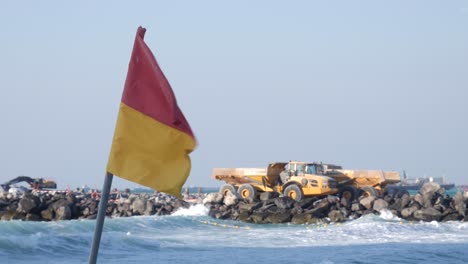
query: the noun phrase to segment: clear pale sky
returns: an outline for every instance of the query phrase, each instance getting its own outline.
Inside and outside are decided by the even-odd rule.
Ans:
[[[0,183],[20,175],[56,179],[60,188],[84,186],[101,188],[135,33],[138,25],[147,28],[145,39],[173,88],[179,103],[197,138],[198,147],[192,154],[192,171],[186,186],[221,186],[220,182],[210,178],[213,167],[264,167],[270,162],[291,160],[320,161],[342,165],[347,168],[406,171],[409,177],[445,175],[449,180],[458,184],[468,183],[468,1],[372,1],[121,1],[8,1],[4,1],[0,10],[0,73],[1,92],[0,117]],[[133,183],[114,177],[113,188],[136,187]]]

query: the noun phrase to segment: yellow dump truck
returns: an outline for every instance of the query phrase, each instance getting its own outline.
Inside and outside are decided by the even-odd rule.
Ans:
[[[304,166],[291,162],[278,162],[269,164],[267,168],[214,168],[212,178],[226,182],[220,189],[220,192],[224,194],[229,191],[234,193],[238,192],[242,198],[255,198],[259,192],[277,192],[299,201],[306,197],[334,194],[338,192],[336,180],[325,175],[316,174],[312,166]],[[305,170],[301,171],[303,166]]]
[[[317,167],[321,167],[321,174],[334,178],[337,182],[340,196],[353,200],[362,195],[372,195],[376,197],[383,195],[387,186],[393,184],[400,182],[400,176],[399,172],[393,171],[371,170],[358,170],[344,169],[340,166],[329,164],[317,164]]]

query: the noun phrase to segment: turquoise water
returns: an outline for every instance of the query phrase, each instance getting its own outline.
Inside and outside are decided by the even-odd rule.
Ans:
[[[217,220],[207,217],[207,211],[203,206],[199,205],[188,209],[182,210],[171,216],[158,216],[106,219],[98,259],[98,263],[227,263],[404,263],[468,263],[468,223],[455,222],[441,223],[424,223],[403,221],[386,212],[379,216],[371,215],[341,224],[325,225],[293,225],[289,224],[271,225],[257,225],[238,222]],[[45,222],[24,222],[18,221],[0,222],[0,263],[87,263],[95,225],[93,220],[77,221]]]

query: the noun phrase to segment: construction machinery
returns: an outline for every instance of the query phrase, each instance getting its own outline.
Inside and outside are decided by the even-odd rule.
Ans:
[[[267,169],[259,168],[221,168],[213,170],[213,178],[227,182],[220,188],[220,192],[224,194],[228,191],[237,192],[244,198],[255,197],[258,192],[278,192],[297,200],[301,200],[303,197],[336,194],[340,197],[353,201],[357,199],[361,196],[371,196],[378,197],[383,195],[389,185],[400,182],[400,174],[395,171],[369,170],[359,170],[345,169],[337,165],[314,162],[291,161],[287,163],[283,162],[271,163]]]
[[[56,189],[57,185],[55,181],[43,179],[44,178],[34,178],[26,176],[19,176],[15,178],[2,184],[1,185],[3,191],[7,191],[9,190],[11,185],[19,183],[24,182],[28,183],[31,188],[34,189]]]
[[[336,180],[323,174],[317,174],[313,166],[310,166],[306,163],[300,164],[296,162],[277,162],[269,164],[267,168],[214,168],[212,176],[215,179],[220,180],[227,183],[220,187],[220,192],[225,195],[229,191],[233,193],[239,193],[242,198],[247,199],[247,198],[254,199],[258,193],[265,192],[276,192],[292,198],[299,201],[306,197],[334,194],[338,192]]]
[[[377,197],[382,196],[390,185],[400,182],[400,173],[395,171],[371,170],[363,170],[343,169],[341,166],[330,164],[315,163],[317,168],[321,174],[334,178],[337,182],[339,191],[339,196],[347,198],[352,201],[361,196],[372,196]]]

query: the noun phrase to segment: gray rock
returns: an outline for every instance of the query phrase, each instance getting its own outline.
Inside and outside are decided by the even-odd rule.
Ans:
[[[311,210],[307,210],[306,212],[313,214],[314,217],[318,218],[322,218],[328,216],[328,213],[330,208],[330,204],[328,200],[326,199],[322,199],[317,201],[313,203],[314,208]]]
[[[44,220],[46,220],[50,221],[54,219],[55,215],[54,210],[50,207],[40,212],[41,216]],[[85,207],[85,211],[90,209],[86,208]]]
[[[417,206],[411,206],[413,207],[406,208],[401,211],[401,214],[404,219],[412,219],[413,215],[413,213],[419,209],[419,208],[415,207]]]
[[[373,196],[369,196],[365,197],[360,200],[360,204],[367,209],[371,209],[373,207],[373,203],[376,198]]]
[[[284,213],[273,213],[268,215],[264,220],[265,223],[273,223],[271,224],[284,223],[289,222],[291,219],[291,214],[287,212],[282,212]]]
[[[67,205],[66,205],[58,207],[55,211],[55,216],[54,220],[70,220],[71,218],[71,210],[69,206]]]
[[[312,216],[310,213],[303,213],[301,214],[293,215],[291,222],[294,224],[305,224],[309,222],[311,220]]]
[[[275,204],[278,208],[291,209],[294,205],[296,201],[290,197],[286,196],[282,197],[281,197],[274,200]]]
[[[373,210],[380,212],[383,209],[387,209],[388,207],[388,202],[387,202],[383,199],[378,199],[374,201],[373,206]]]
[[[338,210],[333,210],[328,214],[328,218],[329,217],[331,222],[336,222],[336,223],[340,222],[344,222],[346,219],[342,212]]]
[[[238,220],[240,221],[247,222],[248,219],[250,215],[249,214],[247,211],[240,211],[238,216]]]
[[[209,193],[203,200],[203,204],[212,203],[217,203],[219,204],[223,202],[223,198],[224,198],[222,194],[220,193]]]
[[[440,221],[442,216],[442,213],[439,211],[433,208],[423,208],[423,209],[415,211],[413,214],[413,215],[415,219],[429,222],[430,221]]]
[[[260,201],[264,201],[272,199],[277,198],[279,197],[279,193],[275,192],[262,192],[259,197]]]
[[[340,200],[337,196],[329,195],[328,195],[326,199],[327,199],[330,204],[336,204],[340,202]]]
[[[466,206],[463,196],[461,193],[462,192],[457,192],[455,196],[453,197],[452,206],[458,213],[459,214],[464,217],[465,216]]]
[[[133,198],[133,202],[130,207],[134,214],[140,215],[144,215],[146,211],[146,201],[138,197],[134,199]]]
[[[457,213],[450,213],[452,214],[448,214],[442,218],[443,223],[444,222],[449,221],[459,221],[463,219],[463,216],[462,216]]]
[[[299,206],[303,209],[311,209],[313,207],[314,201],[315,203],[318,199],[315,197],[310,197],[308,198],[302,199],[301,201],[297,202],[298,206]]]
[[[133,193],[129,195],[128,199],[130,203],[130,204],[134,202],[135,198],[136,199],[140,197],[136,194],[133,194]]]
[[[401,200],[400,209],[402,209],[408,206],[411,200],[411,196],[407,193],[406,193],[401,196]]]
[[[0,219],[3,221],[8,221],[12,220],[13,216],[15,215],[15,211],[0,211]]]
[[[351,211],[356,212],[361,210],[362,209],[364,208],[359,204],[361,203],[357,202],[353,202],[351,206]]]
[[[433,194],[440,190],[440,185],[438,183],[434,182],[428,182],[424,184],[422,184],[424,185],[420,188],[419,193],[423,195],[426,194],[431,193]]]
[[[21,213],[28,213],[39,205],[39,198],[30,194],[23,196],[18,203],[18,206],[17,211]]]
[[[423,204],[422,202],[423,207],[428,208],[433,206],[433,200],[435,193],[429,192],[422,194],[422,196]]]
[[[230,206],[235,205],[240,199],[241,198],[239,194],[238,193],[234,193],[234,195],[232,192],[228,191],[224,197],[224,201],[223,201],[225,205]]]
[[[263,204],[259,202],[260,203],[250,203],[246,204],[244,203],[239,206],[239,210],[242,212],[243,211],[249,212],[250,213],[262,207]]]
[[[259,224],[263,224],[264,222],[264,218],[268,215],[264,213],[253,213],[249,218],[251,222]]]
[[[144,215],[149,216],[149,215],[153,215],[155,211],[154,208],[154,204],[152,200],[147,200],[146,203],[146,209],[144,213]]]
[[[421,205],[425,204],[424,203],[424,201],[422,195],[419,193],[417,193],[413,198],[413,200]]]

